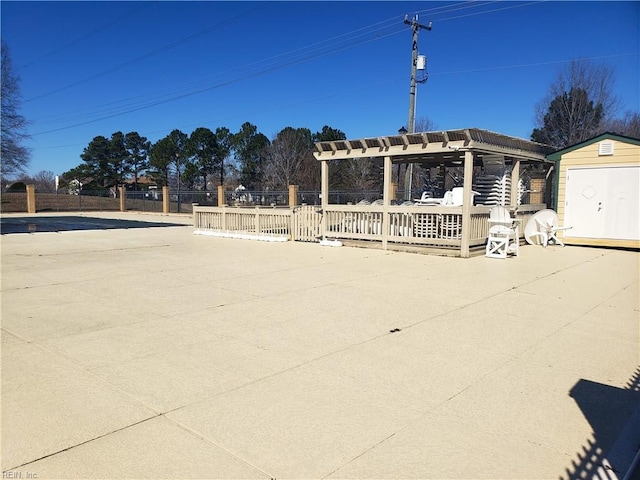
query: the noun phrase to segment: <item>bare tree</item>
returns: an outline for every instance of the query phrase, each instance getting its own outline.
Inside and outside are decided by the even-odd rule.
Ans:
[[[298,128],[286,127],[278,133],[269,147],[268,158],[265,167],[265,186],[274,189],[283,189],[292,184],[301,184],[305,179],[305,166],[309,166],[312,160],[315,160],[313,156],[313,146],[311,132],[305,128]],[[308,187],[304,181],[303,188]]]
[[[603,130],[613,133],[638,139],[640,139],[640,114],[636,112],[627,112],[624,117],[611,120],[606,123]]]
[[[427,117],[421,117],[416,119],[414,127],[414,132],[427,132],[436,130],[437,126],[434,121]]]
[[[19,79],[13,72],[11,59],[7,45],[2,40],[1,45],[1,110],[0,114],[1,134],[1,153],[2,163],[0,172],[1,178],[10,177],[22,173],[30,161],[30,151],[22,144],[30,137],[26,132],[28,121],[18,113],[21,101],[19,85]]]
[[[36,188],[36,191],[46,193],[55,193],[56,190],[55,175],[52,171],[46,170],[41,170],[32,177],[32,180]]]
[[[421,168],[411,164],[410,164],[405,167],[404,182],[404,196],[406,200],[410,200],[412,195],[412,190],[417,187],[421,187],[420,175],[422,175]],[[415,121],[414,128],[414,132],[426,132],[435,130],[436,128],[435,122],[427,117],[420,117]]]
[[[343,180],[343,184],[347,189],[354,190],[370,190],[374,189],[380,185],[379,180],[380,162],[370,158],[354,158],[343,160],[342,170]]]
[[[560,71],[544,99],[535,106],[535,128],[531,136],[532,140],[562,148],[588,139],[600,133],[603,125],[617,114],[619,103],[613,94],[614,72],[612,68],[602,65],[596,65],[586,61],[573,61]]]

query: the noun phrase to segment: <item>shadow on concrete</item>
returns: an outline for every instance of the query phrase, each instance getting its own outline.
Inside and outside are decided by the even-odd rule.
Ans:
[[[624,389],[582,379],[571,389],[570,393],[592,427],[593,436],[576,456],[578,457],[560,478],[570,480],[587,479],[637,479],[640,472],[634,462],[640,449],[640,367],[635,372]],[[633,466],[635,471],[629,471]]]
[[[54,217],[6,217],[0,218],[0,234],[22,233],[55,232],[86,230],[98,230],[121,229],[184,226],[184,224],[140,221],[72,216],[59,216]]]

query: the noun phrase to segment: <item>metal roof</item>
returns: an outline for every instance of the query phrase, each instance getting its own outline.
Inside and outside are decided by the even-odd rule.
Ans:
[[[388,136],[320,142],[316,142],[314,156],[319,160],[334,160],[361,157],[372,157],[391,156],[395,162],[426,162],[434,160],[442,160],[445,156],[450,157],[453,151],[470,151],[501,154],[523,160],[545,161],[545,156],[555,150],[550,146],[477,128],[466,129],[425,132]]]

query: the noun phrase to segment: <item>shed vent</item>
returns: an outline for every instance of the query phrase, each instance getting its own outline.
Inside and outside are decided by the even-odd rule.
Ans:
[[[607,155],[613,155],[614,153],[614,146],[613,142],[600,142],[599,145],[599,149],[598,153],[600,156]]]

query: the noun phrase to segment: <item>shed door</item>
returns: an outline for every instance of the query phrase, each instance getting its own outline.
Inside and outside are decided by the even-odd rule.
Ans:
[[[640,167],[630,166],[628,167],[572,168],[567,170],[564,225],[573,227],[565,235],[580,238],[605,238],[631,240],[640,240]]]

